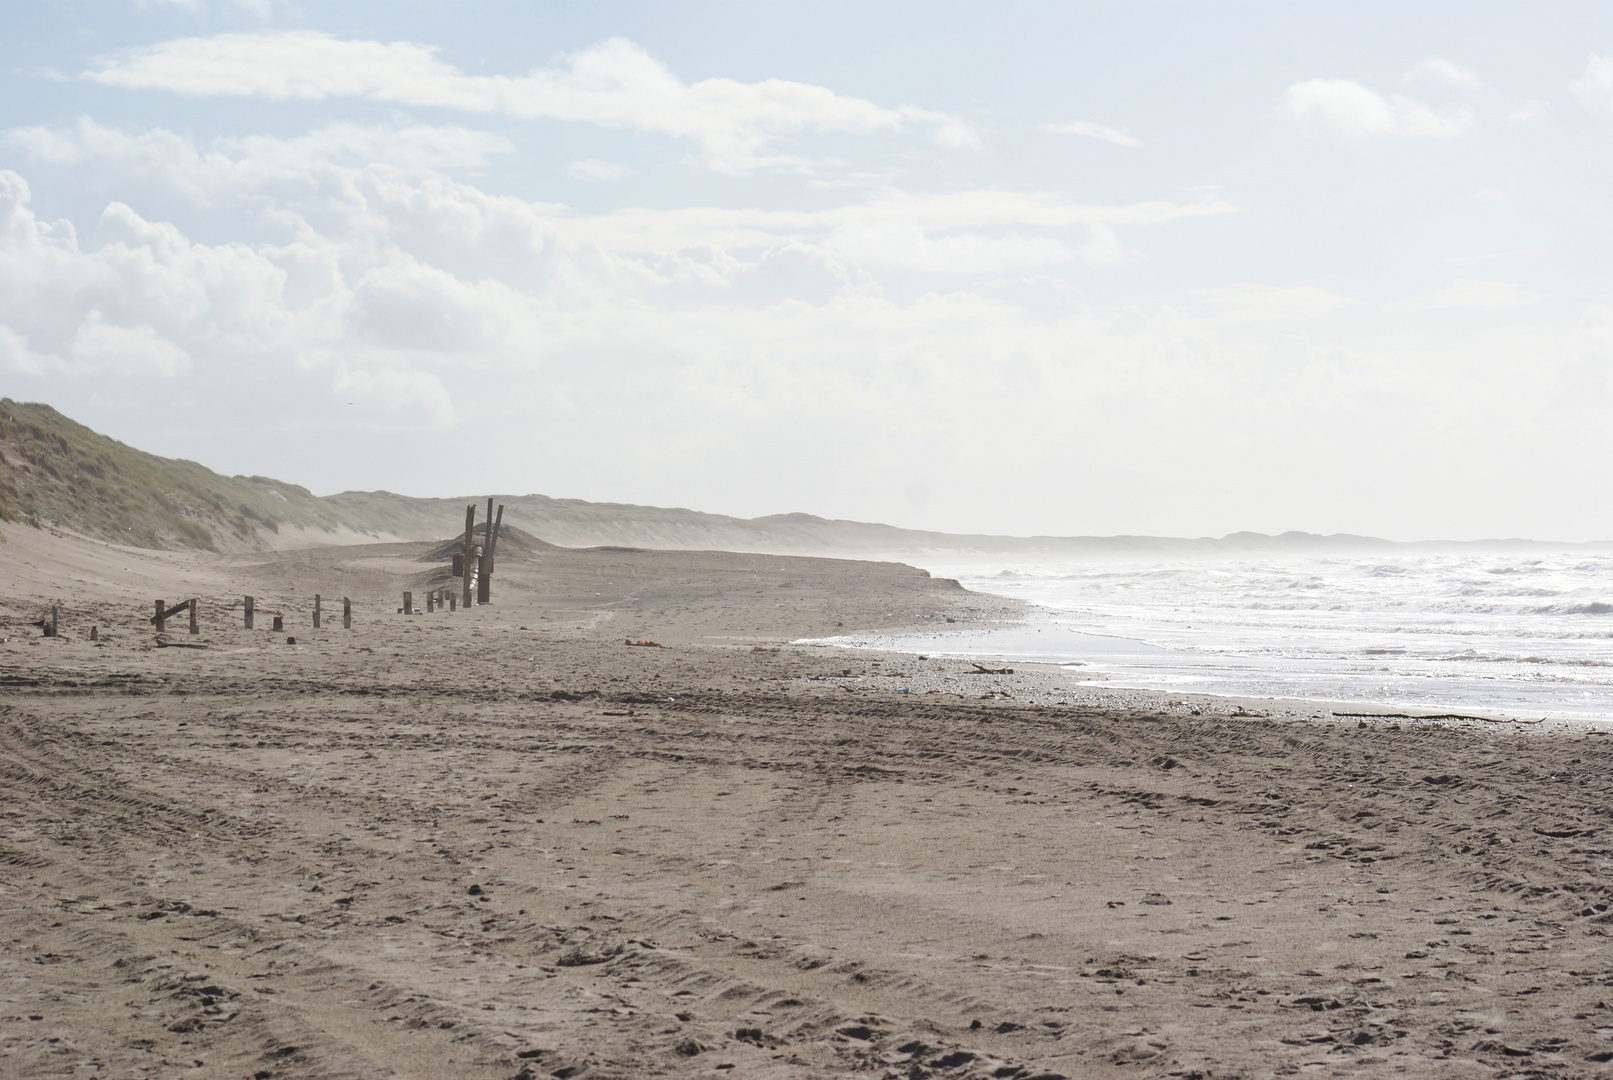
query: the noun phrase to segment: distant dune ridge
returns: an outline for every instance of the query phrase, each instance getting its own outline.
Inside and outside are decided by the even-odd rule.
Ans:
[[[487,497],[418,498],[381,491],[316,496],[304,487],[261,476],[223,476],[197,463],[145,453],[78,424],[49,405],[0,399],[0,520],[26,521],[142,548],[232,551],[442,538],[462,531],[465,504]],[[1277,536],[1242,531],[1218,538],[1006,536],[944,533],[791,513],[746,519],[685,509],[592,502],[533,494],[495,496],[506,508],[506,521],[549,543],[571,547],[609,545],[662,549],[811,554],[1001,555],[1033,558],[1168,557],[1387,550],[1447,545],[1431,543],[1410,545],[1365,536],[1290,532]],[[1533,541],[1507,540],[1448,545],[1535,546]],[[1613,549],[1611,543],[1551,546]]]

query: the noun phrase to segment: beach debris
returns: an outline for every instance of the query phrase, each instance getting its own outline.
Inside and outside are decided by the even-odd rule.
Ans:
[[[642,647],[665,648],[662,644],[651,640],[643,639],[638,640],[626,639],[625,645],[632,647]]]
[[[972,665],[975,670],[963,672],[965,674],[1011,675],[1015,673],[1014,669],[1009,667],[997,668],[989,668],[976,663]]]
[[[205,644],[194,642],[171,641],[159,638],[156,642],[157,648],[174,648],[205,649],[209,647]]]

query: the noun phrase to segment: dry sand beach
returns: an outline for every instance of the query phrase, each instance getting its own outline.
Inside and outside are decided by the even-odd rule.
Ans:
[[[1229,702],[1063,693],[1056,673],[974,674],[967,663],[791,644],[836,633],[1013,618],[1014,607],[896,564],[712,553],[578,550],[501,540],[493,606],[404,617],[399,597],[449,582],[426,542],[249,554],[137,551],[14,524],[0,524],[0,1075],[8,1077],[831,1077],[1598,1076],[1613,1062],[1613,956],[1608,947],[1613,746],[1602,734],[1493,725],[1359,723],[1310,708],[1275,714]],[[201,597],[202,634],[191,639],[178,619],[160,648],[145,618],[155,598]],[[34,622],[48,602],[62,605],[62,638],[44,639]],[[241,628],[243,593],[258,597],[258,630]],[[308,625],[313,593],[325,597],[325,628]],[[354,628],[340,629],[341,596],[355,600]]]

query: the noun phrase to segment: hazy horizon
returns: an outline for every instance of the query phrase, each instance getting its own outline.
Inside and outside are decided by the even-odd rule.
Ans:
[[[1613,504],[1593,477],[1613,447],[1613,292],[1607,188],[1613,120],[1613,11],[1569,4],[1112,6],[1029,3],[996,5],[352,3],[314,9],[274,0],[74,0],[12,6],[0,53],[0,395],[41,402],[132,446],[230,474],[267,475],[320,492],[381,489],[425,498],[491,489],[749,517],[794,513],[952,533],[1028,536],[1355,534],[1401,541],[1523,538],[1569,543],[1613,538]]]

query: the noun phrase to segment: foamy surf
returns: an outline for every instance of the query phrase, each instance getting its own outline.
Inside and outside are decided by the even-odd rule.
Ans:
[[[956,578],[972,590],[1019,598],[1034,605],[1022,624],[1000,628],[837,638],[846,645],[998,661],[1058,664],[1080,684],[1195,693],[1285,698],[1613,721],[1613,557],[1575,553],[1543,556],[1451,555],[1300,558],[1230,561],[1099,562],[1090,564],[981,562],[927,565],[932,574]]]

